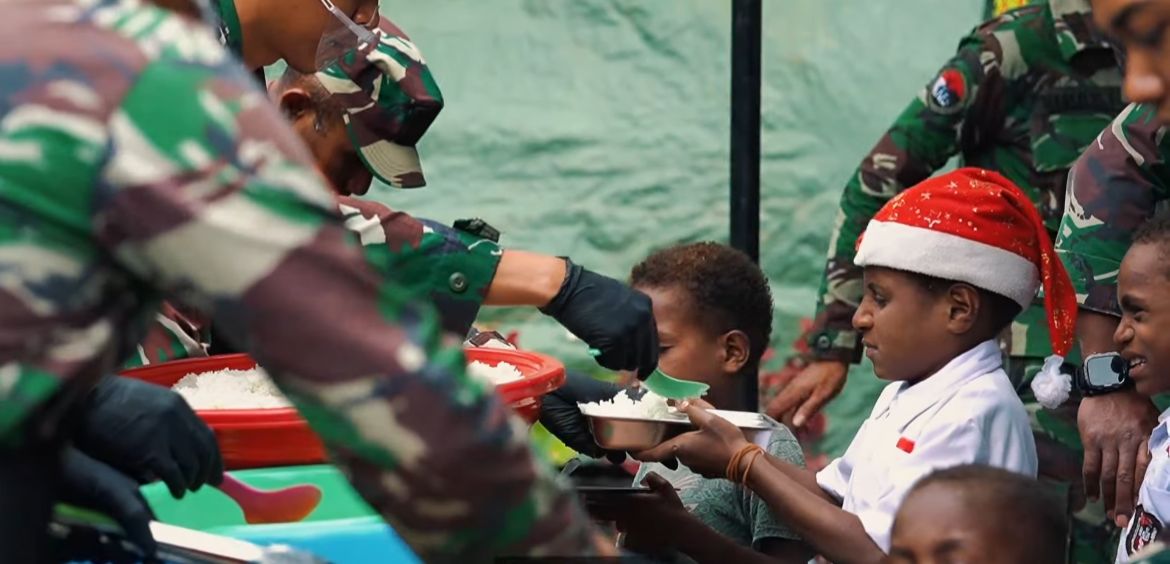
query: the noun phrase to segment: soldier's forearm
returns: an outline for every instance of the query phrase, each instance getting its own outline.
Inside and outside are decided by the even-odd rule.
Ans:
[[[857,363],[860,359],[861,348],[859,344],[858,334],[854,331],[824,329],[811,334],[807,341],[811,357],[817,361],[828,361],[839,362],[846,365]]]
[[[1089,310],[1082,309],[1078,311],[1077,326],[1077,334],[1083,356],[1094,354],[1117,351],[1113,339],[1113,335],[1119,323],[1119,318]]]
[[[857,363],[860,359],[860,344],[857,332],[853,329],[851,320],[856,307],[850,303],[839,301],[829,301],[820,308],[810,328],[806,333],[805,338],[812,358],[818,361],[838,361],[846,364]]]
[[[839,361],[847,364],[858,362],[860,355],[860,348],[858,336],[852,325],[852,318],[860,301],[862,276],[861,270],[853,265],[849,257],[833,257],[828,263],[822,283],[818,308],[812,324],[805,338],[813,359]]]
[[[525,306],[544,307],[556,296],[565,278],[567,269],[566,262],[561,258],[522,251],[505,250],[486,295],[485,304],[499,306]]]

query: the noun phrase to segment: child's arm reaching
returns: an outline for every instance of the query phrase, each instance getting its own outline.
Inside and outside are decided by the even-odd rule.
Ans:
[[[768,462],[771,467],[808,492],[839,508],[840,501],[820,486],[817,480],[817,474],[803,467],[793,464],[770,455],[766,456],[761,455],[761,459],[756,463]]]
[[[625,548],[638,552],[653,555],[668,553],[672,550],[684,553],[699,564],[733,562],[750,564],[801,563],[807,562],[813,556],[807,545],[799,541],[784,539],[770,539],[760,551],[741,545],[706,525],[684,507],[670,482],[651,471],[642,482],[653,490],[653,496],[637,496],[603,506],[592,506],[589,512],[596,517],[614,521],[625,536]]]
[[[832,495],[824,490],[817,481],[817,474],[804,467],[774,456],[761,456],[761,464],[766,459],[770,464],[785,475],[811,492],[838,506],[840,502]],[[707,416],[702,410],[714,409],[714,406],[700,399],[693,399],[688,402],[697,412]],[[736,439],[746,441],[739,429],[733,429],[727,437],[723,437],[724,443]],[[703,447],[695,450],[716,455],[721,449]],[[633,456],[636,458],[658,453],[658,447]],[[725,477],[723,473],[727,462],[726,458],[721,460],[723,465],[719,471],[718,475],[707,477],[721,478]],[[671,453],[667,458],[673,458],[675,454]],[[733,449],[727,456],[735,454]]]
[[[674,530],[678,540],[678,550],[700,564],[723,564],[729,562],[755,564],[806,563],[815,555],[806,544],[792,540],[773,539],[758,551],[738,543],[714,530],[692,516],[689,520]]]
[[[746,485],[765,501],[769,507],[803,538],[818,549],[819,553],[831,561],[844,564],[879,562],[885,557],[885,553],[868,535],[861,521],[856,515],[845,511],[829,500],[828,494],[818,488],[818,495],[793,479],[783,469],[771,464],[753,469],[747,476]]]
[[[835,499],[818,486],[814,474],[761,453],[756,457],[766,460],[766,464],[756,461],[748,474],[747,485],[787,524],[822,554],[835,562],[879,562],[885,555],[868,535],[859,518],[840,509]],[[713,415],[694,404],[679,406],[701,430],[689,433],[634,456],[641,460],[658,461],[676,458],[693,470],[709,477],[725,477],[728,464],[734,454],[749,444],[738,429],[728,421]],[[741,462],[740,472],[749,458]]]

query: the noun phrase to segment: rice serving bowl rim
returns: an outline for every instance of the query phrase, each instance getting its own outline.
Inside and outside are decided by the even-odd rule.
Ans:
[[[591,419],[663,424],[679,424],[694,427],[696,426],[684,415],[680,413],[678,419],[672,418],[668,419],[648,417],[625,416],[591,413],[595,408],[578,407],[583,414]],[[763,414],[757,414],[759,422],[753,425],[740,425],[730,419],[722,417],[738,428],[756,430],[773,430],[780,424]],[[726,410],[707,410],[721,418],[720,411],[726,412]],[[750,412],[733,412],[737,413],[752,413]]]

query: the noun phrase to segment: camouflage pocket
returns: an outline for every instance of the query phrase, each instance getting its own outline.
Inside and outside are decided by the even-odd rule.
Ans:
[[[1116,89],[1088,86],[1046,88],[1040,95],[1030,120],[1029,137],[1033,168],[1031,196],[1050,230],[1058,229],[1063,214],[1065,186],[1068,170],[1082,153],[1124,106]]]

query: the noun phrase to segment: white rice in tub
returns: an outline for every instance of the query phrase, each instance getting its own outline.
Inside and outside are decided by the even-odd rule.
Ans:
[[[290,403],[261,368],[242,370],[227,369],[186,375],[171,388],[181,395],[194,410],[249,409],[266,409],[292,407]],[[523,375],[516,366],[501,362],[494,366],[474,360],[468,366],[468,371],[475,376],[486,380],[497,386],[522,379]]]

